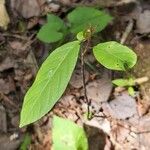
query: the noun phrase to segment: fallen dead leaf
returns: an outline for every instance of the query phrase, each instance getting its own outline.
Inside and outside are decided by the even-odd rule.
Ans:
[[[48,6],[48,9],[52,12],[58,12],[59,8],[60,10],[60,5],[54,3],[50,3]]]
[[[136,21],[137,33],[143,34],[150,33],[150,10],[145,10],[145,11],[140,13]]]
[[[140,117],[143,116],[148,113],[150,107],[150,103],[146,100],[143,100],[139,99],[139,101],[137,105],[137,107],[138,113]]]
[[[102,130],[101,129],[94,126],[88,125],[89,124],[84,124],[84,128],[88,139],[89,146],[89,150],[108,150],[108,148],[113,149],[112,144],[110,141],[111,140],[108,140],[107,134]]]
[[[13,41],[9,42],[9,44],[12,50],[12,53],[17,56],[25,58],[23,57],[26,57],[29,50],[28,46],[27,45],[22,43],[23,42],[17,41]]]
[[[0,72],[1,72],[8,69],[13,68],[14,68],[15,65],[14,60],[13,61],[10,57],[6,57],[0,64]]]
[[[106,102],[108,99],[112,90],[112,84],[110,79],[106,78],[100,78],[102,79],[98,79],[87,84],[86,89],[87,87],[87,95],[90,100],[91,98],[91,101],[95,101],[98,105],[99,104],[102,102]]]
[[[78,0],[61,0],[60,2],[64,5],[71,5],[71,4],[76,2]]]
[[[38,1],[40,0],[14,0],[12,1],[11,2],[11,7],[18,12],[18,14],[23,16],[23,17],[27,19],[35,16],[39,16],[41,12],[41,1],[43,4],[43,0]]]
[[[149,132],[150,130],[150,115],[149,117],[150,114],[147,115],[142,117],[139,122],[139,128],[140,132]]]
[[[14,82],[10,80],[6,81],[4,79],[0,79],[0,92],[3,92],[1,93],[7,94],[12,91],[15,91],[15,87],[13,83]]]
[[[97,118],[95,117],[91,120],[86,120],[85,123],[86,124],[90,126],[92,126],[100,129],[104,131],[105,133],[110,134],[111,128],[110,122],[106,119],[98,117]]]
[[[94,3],[100,6],[105,7],[109,7],[116,6],[125,5],[131,3],[136,3],[136,0],[93,0],[93,4]]]
[[[6,135],[1,134],[0,137],[0,149],[3,150],[14,150],[18,148],[22,140],[22,137],[20,137],[16,140],[12,140],[11,142],[10,137],[11,136],[4,134]]]
[[[109,113],[109,115],[116,119],[126,119],[131,117],[136,114],[137,114],[136,106],[136,102],[134,98],[126,94],[122,94],[121,96],[117,96],[115,99],[108,103],[103,104],[103,106],[102,106],[104,110],[104,112],[105,112]]]

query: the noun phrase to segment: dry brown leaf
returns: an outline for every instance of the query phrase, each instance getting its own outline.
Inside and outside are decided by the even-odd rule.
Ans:
[[[107,7],[118,6],[127,4],[131,3],[135,3],[137,1],[135,0],[94,0],[93,4],[94,3],[95,3],[99,5],[100,6]]]
[[[41,5],[43,4],[43,0],[38,1],[40,0],[13,0],[12,2],[11,0],[11,5],[12,9],[18,13],[18,15],[22,15],[23,17],[27,19],[32,17],[39,16],[41,12]]]
[[[106,102],[108,99],[112,90],[112,84],[110,79],[106,78],[102,78],[97,80],[96,80],[92,82],[88,83],[87,88],[87,92],[88,98],[92,100],[93,101],[94,101],[98,104],[100,104],[102,102]]]
[[[142,34],[146,33],[150,33],[150,10],[145,10],[144,12],[140,13],[140,14],[137,19],[136,21],[137,31],[137,32]]]
[[[114,118],[119,119],[124,119],[122,120],[132,117],[137,114],[136,106],[136,102],[134,98],[126,94],[122,94],[121,96],[117,96],[115,99],[108,103],[103,104],[103,108],[105,112],[106,112]]]
[[[3,150],[13,150],[18,149],[18,148],[22,141],[23,140],[22,137],[20,137],[17,139],[11,141],[10,139],[10,135],[6,134],[0,134],[0,149]]]
[[[0,72],[4,71],[5,70],[12,68],[14,68],[15,64],[14,60],[9,57],[6,57],[0,64]]]
[[[8,94],[10,92],[15,91],[15,86],[13,80],[11,78],[9,79],[4,80],[6,79],[0,79],[0,92],[5,93],[3,94]]]

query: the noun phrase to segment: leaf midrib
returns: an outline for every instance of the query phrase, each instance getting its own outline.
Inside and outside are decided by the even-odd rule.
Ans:
[[[89,18],[83,22],[82,22],[79,24],[78,24],[78,27],[77,25],[76,23],[74,23],[75,27],[76,25],[77,27],[73,28],[73,30],[75,30],[80,27],[84,25],[85,23],[86,25],[89,19],[93,21],[94,20],[106,14],[100,14],[96,16],[94,16],[91,18]]]
[[[58,70],[58,68],[62,65],[65,59],[67,57],[67,55],[69,55],[70,52],[71,52],[71,50],[68,51],[68,53],[66,53],[66,55],[64,56],[64,58],[61,63],[60,62],[56,69],[55,70],[51,77],[47,82],[44,87],[43,90],[40,93],[37,99],[39,99],[40,96],[40,97],[44,90],[45,90],[46,87],[48,84],[52,79]],[[34,106],[36,104],[37,101],[34,101],[34,103],[32,105],[34,107]],[[28,101],[30,101],[31,98]],[[69,48],[68,48],[69,49]]]

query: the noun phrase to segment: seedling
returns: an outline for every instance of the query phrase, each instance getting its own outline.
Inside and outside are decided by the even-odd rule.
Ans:
[[[135,92],[133,86],[135,86],[136,82],[133,78],[128,78],[130,79],[116,79],[112,81],[113,85],[114,83],[115,85],[120,87],[124,87],[128,89],[128,93],[132,96],[135,96]]]
[[[51,110],[60,98],[64,92],[70,79],[78,59],[80,52],[81,54],[81,61],[84,93],[88,109],[87,115],[88,119],[92,116],[89,107],[90,101],[88,100],[86,88],[85,84],[84,71],[84,56],[89,47],[94,35],[103,30],[112,19],[112,17],[103,11],[94,8],[84,7],[78,7],[68,14],[67,19],[69,21],[65,24],[62,19],[56,16],[51,14],[47,15],[47,23],[44,25],[42,27],[37,35],[38,39],[44,42],[49,43],[59,42],[59,44],[65,42],[66,37],[70,36],[71,37],[77,35],[77,39],[60,46],[53,51],[47,58],[43,63],[38,72],[36,78],[34,82],[27,92],[25,96],[21,114],[20,128],[26,125],[34,122],[38,120]],[[109,69],[114,70],[125,71],[132,68],[136,64],[137,58],[136,54],[132,50],[127,47],[120,44],[114,41],[100,43],[99,44],[92,46],[93,53],[97,61],[104,66]],[[88,148],[87,139],[83,129],[75,124],[67,120],[58,117],[54,117],[53,124],[53,150],[67,149],[78,150],[76,149],[87,150]],[[133,83],[132,80],[119,79],[113,81],[114,84],[128,87],[129,91],[132,91],[132,87]]]
[[[134,86],[139,85],[143,83],[148,81],[150,79],[147,77],[143,77],[135,79],[134,79],[130,77],[131,78],[125,79],[116,79],[112,81],[112,83],[119,87],[123,87],[127,88],[129,93],[131,96],[135,96]]]
[[[76,64],[81,50],[81,58],[83,69],[83,76],[84,74],[84,55],[89,48],[89,44],[92,40],[93,36],[105,28],[108,23],[112,20],[112,17],[104,12],[94,8],[84,7],[80,7],[75,9],[67,15],[68,21],[67,25],[59,18],[53,15],[48,15],[47,20],[49,22],[42,27],[37,36],[42,41],[50,43],[58,41],[63,39],[67,35],[77,35],[77,40],[72,41],[65,44],[55,49],[47,58],[43,63],[38,72],[36,78],[34,82],[27,92],[25,96],[21,114],[20,128],[26,125],[34,122],[38,120],[51,110],[60,98],[64,92],[68,84]],[[111,42],[106,42],[97,44],[96,46],[92,46],[93,53],[97,61],[104,66],[109,69],[114,70],[124,71],[131,68],[136,64],[137,58],[136,54],[129,48],[118,43],[114,41],[109,41]],[[87,104],[90,104],[87,97]],[[86,95],[86,87],[84,87],[85,91]]]

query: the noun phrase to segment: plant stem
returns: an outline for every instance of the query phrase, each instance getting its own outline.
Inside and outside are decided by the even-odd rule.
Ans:
[[[90,119],[91,118],[90,115],[90,105],[91,101],[88,99],[86,86],[85,71],[85,65],[84,58],[85,54],[89,47],[90,42],[90,38],[89,37],[85,43],[84,45],[83,43],[83,47],[81,51],[81,68],[82,74],[83,88],[85,98],[87,105],[87,118]]]

